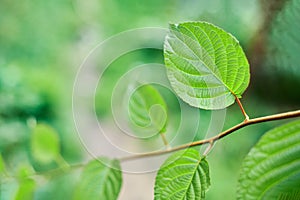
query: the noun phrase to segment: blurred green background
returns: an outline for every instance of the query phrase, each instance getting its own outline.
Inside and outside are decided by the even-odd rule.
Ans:
[[[39,165],[31,157],[29,144],[31,131],[30,123],[35,120],[39,123],[45,123],[53,127],[59,134],[62,158],[69,163],[76,163],[86,159],[86,154],[77,137],[72,114],[72,89],[77,70],[89,51],[102,41],[113,35],[132,28],[155,27],[167,28],[169,23],[176,23],[186,21],[208,21],[221,27],[235,36],[241,43],[249,59],[251,67],[251,83],[242,100],[249,115],[255,117],[299,108],[300,56],[299,58],[300,0],[255,0],[251,1],[243,0],[165,0],[140,1],[128,0],[54,0],[50,1],[28,0],[20,1],[0,0],[0,152],[10,174],[18,173],[25,167],[40,172],[57,167],[55,163],[47,165]],[[212,186],[207,195],[208,199],[234,199],[239,169],[243,158],[262,134],[280,122],[273,122],[253,126],[240,130],[219,142],[208,158],[211,169]],[[134,63],[163,63],[162,51],[155,49],[143,49],[122,56],[113,62],[103,76],[104,87],[96,92],[95,112],[100,120],[111,120],[111,93],[115,83]],[[35,199],[71,199],[75,183],[68,184],[77,174],[69,174],[55,177],[41,183],[34,194]],[[125,181],[119,199],[153,199],[153,179],[150,184],[141,186],[141,190],[137,190],[130,180]],[[0,186],[0,200],[13,199],[18,183],[12,180],[6,180]],[[226,129],[244,119],[235,104],[227,109],[225,127]],[[168,92],[165,97],[175,125],[180,113],[177,100]],[[211,116],[210,111],[200,111],[201,120],[198,132],[206,130]],[[155,176],[153,175],[126,175],[127,180],[131,178],[141,183]],[[181,142],[186,142],[183,134]]]

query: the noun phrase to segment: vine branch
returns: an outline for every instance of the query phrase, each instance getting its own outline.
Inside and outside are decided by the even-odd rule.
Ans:
[[[297,111],[293,111],[277,114],[261,117],[245,120],[242,122],[222,132],[217,135],[210,138],[193,142],[181,145],[170,149],[152,152],[134,155],[129,156],[120,158],[118,159],[122,162],[128,161],[136,159],[148,157],[161,155],[180,150],[188,148],[205,144],[212,144],[218,140],[242,128],[253,124],[256,124],[264,122],[272,121],[285,119],[297,117],[300,117],[300,110],[295,110]]]

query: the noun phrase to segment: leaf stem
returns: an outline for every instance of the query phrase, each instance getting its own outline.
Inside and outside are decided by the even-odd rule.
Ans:
[[[162,138],[163,142],[167,149],[171,149],[171,146],[169,144],[165,135],[165,133],[160,133],[160,134]]]
[[[300,110],[296,110],[296,111],[285,112],[283,113],[277,114],[261,117],[245,120],[242,122],[222,132],[217,135],[210,138],[193,142],[181,145],[170,149],[158,151],[151,152],[147,153],[137,154],[125,157],[119,158],[120,161],[123,162],[137,159],[142,158],[161,155],[180,150],[209,143],[213,143],[222,138],[244,127],[254,124],[271,121],[286,119],[291,118],[300,117]],[[210,150],[209,148],[208,151]]]
[[[47,176],[52,177],[56,175],[58,175],[62,173],[64,173],[68,170],[74,170],[82,167],[85,166],[85,163],[80,163],[78,164],[68,164],[68,168],[66,168],[66,166],[56,168],[43,172],[39,172],[29,175],[30,176]]]
[[[48,177],[54,177],[66,172],[69,171],[81,168],[85,166],[87,164],[85,163],[80,163],[78,164],[68,164],[68,168],[66,168],[66,166],[54,168],[47,171],[36,172],[34,173],[28,174],[28,177],[37,177],[41,176]],[[17,178],[19,177],[7,174],[6,174],[1,181],[6,182],[10,180],[8,179],[19,179]]]
[[[245,118],[245,121],[249,121],[249,117],[246,112],[244,108],[243,107],[242,103],[241,102],[237,96],[235,96],[235,98],[241,110],[241,111]]]

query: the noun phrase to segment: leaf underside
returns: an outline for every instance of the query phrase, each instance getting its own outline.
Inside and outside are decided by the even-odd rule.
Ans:
[[[211,24],[204,22],[188,22],[175,25],[170,24],[170,33],[167,35],[164,46],[164,50],[165,64],[167,68],[167,74],[172,87],[179,97],[192,106],[205,109],[220,109],[225,108],[234,103],[236,95],[239,99],[248,86],[250,77],[249,66],[247,59],[241,47],[238,42],[233,36],[221,29]]]
[[[208,189],[210,185],[209,171],[209,167],[207,161],[199,155],[198,151],[191,149],[186,149],[178,152],[169,157],[161,167],[158,172],[156,177],[155,188],[155,200],[176,199],[185,199],[192,200],[203,199],[205,198],[205,194]]]
[[[299,199],[300,195],[299,189],[300,183],[300,121],[298,120],[276,128],[266,133],[252,149],[243,162],[242,169],[240,175],[238,189],[238,199],[256,200],[259,199]]]

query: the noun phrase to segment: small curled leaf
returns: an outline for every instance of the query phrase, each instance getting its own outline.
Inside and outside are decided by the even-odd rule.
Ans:
[[[167,107],[165,102],[163,98],[157,90],[153,86],[149,85],[142,85],[135,90],[130,97],[129,104],[129,116],[131,121],[134,126],[134,131],[141,136],[147,137],[161,133],[163,133],[167,130],[165,130],[167,122]]]

